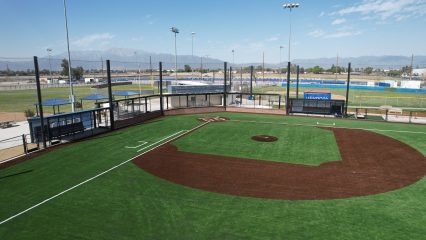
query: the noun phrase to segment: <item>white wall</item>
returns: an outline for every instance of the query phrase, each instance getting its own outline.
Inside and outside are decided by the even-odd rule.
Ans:
[[[421,83],[421,81],[415,81],[411,80],[413,81],[401,81],[401,88],[420,89]]]

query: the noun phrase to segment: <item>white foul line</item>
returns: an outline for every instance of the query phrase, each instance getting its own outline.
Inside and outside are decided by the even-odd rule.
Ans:
[[[31,207],[24,210],[6,219],[1,221],[0,224],[1,225],[27,212],[33,209],[38,207],[43,204],[68,192],[76,188],[97,178],[105,174],[110,172],[115,169],[135,159],[140,156],[157,148],[178,138],[203,126],[209,123],[210,122],[206,122],[190,130],[182,130],[178,132],[168,136],[142,149],[145,149],[156,144],[160,143],[162,144],[160,144],[152,148],[141,153],[134,157],[119,164],[84,181],[65,190],[36,204]],[[165,142],[161,143],[163,141],[167,139],[170,139],[166,141]]]
[[[142,144],[132,147],[127,146],[124,148],[133,149],[138,148],[148,143],[149,142],[141,141],[137,141],[141,143]]]
[[[321,126],[324,127],[328,128],[347,129],[362,130],[375,131],[390,132],[403,133],[422,134],[426,134],[426,132],[416,132],[412,131],[396,130],[377,129],[361,128],[360,128],[341,127],[326,125]],[[306,124],[294,124],[282,122],[265,122],[261,121],[241,120],[229,120],[227,121],[234,122],[252,123],[261,124],[270,124],[279,125],[298,126],[303,126],[314,127],[318,127],[318,125]]]

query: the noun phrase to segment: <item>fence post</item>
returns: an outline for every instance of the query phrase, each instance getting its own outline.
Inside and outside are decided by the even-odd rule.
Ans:
[[[298,64],[297,68],[297,72],[296,87],[296,99],[298,99],[299,93],[299,75],[300,69]]]
[[[281,95],[279,95],[279,99],[278,103],[279,101],[278,108],[279,110],[281,107]]]
[[[253,81],[254,67],[252,66],[250,66],[250,74],[251,72],[250,77],[250,96],[252,95],[253,91],[253,83],[252,85]]]
[[[162,87],[163,82],[162,67],[162,62],[159,62],[159,74],[160,80],[159,84],[160,89],[159,93],[160,91],[160,107],[161,115],[164,115],[163,100],[163,85]]]
[[[24,153],[27,154],[28,152],[27,144],[25,134],[22,134],[22,139],[23,143]]]
[[[385,117],[385,121],[388,121],[388,111],[390,110],[386,109],[385,114],[386,114]]]
[[[35,55],[34,57],[34,61],[35,73],[37,90],[38,102],[39,112],[40,116],[41,130],[41,136],[43,143],[43,148],[45,148],[47,147],[46,142],[44,131],[44,116],[43,112],[42,99],[40,83],[39,67],[38,60],[38,59]]]
[[[107,69],[107,73],[108,91],[109,102],[110,108],[109,106],[110,112],[110,126],[111,130],[113,130],[115,129],[114,116],[114,108],[112,100],[112,90],[111,77],[110,60],[106,60]]]
[[[223,94],[224,108],[226,112],[226,94],[227,90],[226,86],[227,80],[227,62],[224,62],[224,90]]]
[[[230,85],[230,91],[232,91],[232,65],[230,68],[229,78],[231,79],[229,79]]]
[[[347,116],[348,103],[349,97],[349,89],[350,85],[351,69],[351,63],[348,63],[348,68],[347,85],[346,94],[345,111],[345,115]]]
[[[240,91],[239,92],[241,93],[243,89],[243,67],[241,67],[240,71],[241,69],[240,76]]]
[[[412,111],[410,111],[409,118],[409,123],[412,123]]]
[[[287,81],[286,98],[286,115],[289,115],[289,103],[290,95],[289,97],[290,93],[290,73],[291,63],[289,60],[287,70]]]

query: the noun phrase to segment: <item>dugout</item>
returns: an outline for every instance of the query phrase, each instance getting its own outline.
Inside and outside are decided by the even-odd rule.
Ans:
[[[44,132],[45,140],[51,142],[54,140],[71,140],[83,138],[104,132],[109,130],[110,125],[108,115],[109,117],[109,108],[94,108],[96,109],[91,109],[68,113],[52,115],[44,117]],[[39,116],[28,118],[31,140],[32,143],[38,143],[42,141],[41,126],[41,120]]]
[[[329,115],[342,116],[344,112],[345,104],[345,100],[335,100],[313,99],[289,99],[289,112],[291,113],[314,114]]]

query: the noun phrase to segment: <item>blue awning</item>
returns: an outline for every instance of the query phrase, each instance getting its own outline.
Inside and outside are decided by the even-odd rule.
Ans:
[[[105,99],[109,99],[108,98],[107,96],[104,96],[100,94],[94,94],[92,95],[87,96],[79,99],[82,100],[89,100],[96,101]]]
[[[70,104],[70,101],[69,100],[59,99],[50,99],[46,100],[42,102],[42,106],[54,106],[65,105]],[[37,102],[35,105],[39,105]]]
[[[132,91],[117,91],[113,92],[113,95],[116,96],[122,96],[126,97],[135,95],[139,95],[139,93]]]

